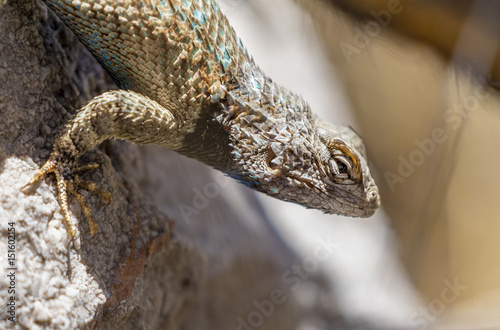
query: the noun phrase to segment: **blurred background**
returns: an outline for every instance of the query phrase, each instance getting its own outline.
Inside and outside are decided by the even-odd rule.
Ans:
[[[313,254],[320,241],[334,242],[331,257],[319,265],[327,274],[343,312],[352,319],[367,319],[383,328],[406,329],[500,329],[500,241],[497,237],[500,232],[500,154],[498,150],[500,139],[500,99],[497,91],[500,86],[499,42],[500,38],[500,5],[494,1],[326,0],[220,0],[222,9],[256,61],[269,76],[282,85],[303,95],[317,115],[329,121],[351,125],[363,136],[369,155],[369,161],[382,195],[382,208],[370,219],[354,219],[328,215],[258,195],[281,235],[304,259]]]

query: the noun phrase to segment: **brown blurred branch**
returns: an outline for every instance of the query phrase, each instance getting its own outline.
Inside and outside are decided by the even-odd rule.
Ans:
[[[372,21],[384,27],[389,27],[393,30],[406,36],[431,45],[449,60],[471,68],[484,78],[490,85],[498,89],[500,85],[500,54],[499,50],[500,36],[500,3],[492,0],[479,1],[469,0],[459,0],[455,1],[445,0],[430,0],[418,1],[398,0],[322,0],[335,6],[356,19],[367,23]]]

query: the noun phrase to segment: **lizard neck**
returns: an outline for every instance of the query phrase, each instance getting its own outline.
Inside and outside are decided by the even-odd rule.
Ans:
[[[258,190],[264,191],[268,188],[256,183],[270,177],[274,165],[268,165],[271,158],[277,161],[293,158],[287,155],[293,142],[298,143],[307,148],[310,143],[311,150],[317,136],[317,129],[308,105],[301,97],[279,86],[261,72],[259,68],[249,59],[236,71],[227,71],[225,79],[223,98],[204,107],[192,128],[185,136],[181,148],[175,151],[203,162]]]
[[[223,108],[218,120],[229,134],[228,136],[231,155],[231,159],[225,172],[239,181],[255,189],[268,193],[271,188],[263,183],[276,181],[276,174],[289,164],[286,163],[300,158],[304,149],[313,150],[317,137],[317,128],[309,107],[301,97],[281,87],[262,73],[262,71],[250,60],[240,66],[239,71],[227,73],[226,93]],[[292,153],[298,154],[293,146],[301,145],[300,156],[292,157]]]
[[[232,167],[233,160],[232,149],[230,142],[230,131],[218,120],[225,112],[225,107],[223,103],[218,102],[204,106],[200,112],[200,114],[184,138],[180,148],[174,150],[186,156],[200,161],[219,170],[224,171],[228,168]]]

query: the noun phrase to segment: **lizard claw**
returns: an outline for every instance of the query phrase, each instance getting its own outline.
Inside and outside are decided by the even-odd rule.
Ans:
[[[21,189],[22,190],[36,183],[48,174],[54,172],[56,162],[51,159],[49,159],[35,174],[28,183],[24,185]]]
[[[71,172],[73,179],[69,179],[61,173],[66,173],[64,164],[59,165],[53,158],[50,158],[35,174],[31,180],[24,186],[20,189],[23,189],[34,184],[51,173],[54,173],[56,177],[59,199],[68,233],[72,240],[76,234],[76,226],[72,223],[69,208],[67,191],[74,195],[85,214],[90,228],[90,232],[93,237],[98,231],[98,226],[93,217],[91,208],[82,194],[75,189],[75,185],[85,189],[100,196],[108,205],[112,198],[109,192],[99,189],[94,182],[82,180],[79,176],[73,173],[96,169],[100,165],[96,164],[90,164],[74,168]]]
[[[99,188],[98,187],[95,183],[96,182],[82,180],[79,176],[75,174],[74,177],[74,183],[78,186],[86,190],[96,194],[107,203],[105,204],[107,205],[111,202],[112,198],[110,193],[106,191]],[[91,165],[96,165],[98,166],[92,167],[93,168],[89,167],[85,170],[91,169],[95,169],[99,166],[96,163]],[[77,171],[81,171],[83,167],[75,169],[75,173]],[[88,166],[83,166],[86,167]]]

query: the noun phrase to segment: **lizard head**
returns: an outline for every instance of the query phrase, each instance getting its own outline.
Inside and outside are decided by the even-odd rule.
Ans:
[[[324,205],[328,205],[323,210],[329,213],[328,207],[335,213],[351,216],[362,217],[367,217],[372,215],[380,205],[380,199],[378,189],[368,167],[366,151],[364,144],[360,136],[349,126],[337,125],[316,119],[315,122],[318,129],[319,149],[315,156],[318,158],[318,171],[320,175],[320,185],[327,196],[332,197],[325,200]]]
[[[300,204],[308,208],[318,209],[325,212],[355,217],[370,217],[380,205],[378,189],[369,171],[364,144],[358,134],[348,126],[336,125],[313,118],[297,122],[290,121],[276,125],[261,136],[265,141],[259,141],[260,147],[251,150],[252,159],[243,161],[237,179],[251,187],[276,198]]]
[[[368,169],[365,147],[359,135],[348,126],[331,124],[320,120],[312,114],[310,107],[300,96],[277,85],[255,68],[248,68],[235,75],[228,91],[219,121],[228,133],[231,150],[231,165],[226,173],[250,187],[273,197],[330,213],[355,217],[370,217],[380,205],[379,191]]]

